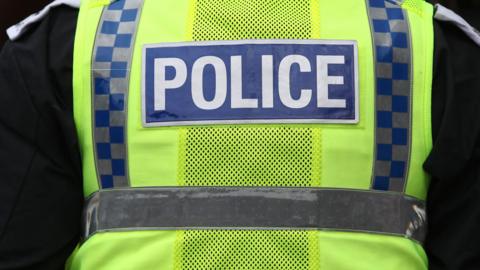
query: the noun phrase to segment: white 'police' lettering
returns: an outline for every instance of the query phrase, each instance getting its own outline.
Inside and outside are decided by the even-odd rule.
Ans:
[[[271,55],[263,55],[262,58],[262,104],[263,108],[273,108],[273,87],[274,82],[273,73],[273,56]]]
[[[191,89],[193,102],[199,108],[205,110],[214,110],[220,108],[227,99],[227,66],[220,58],[213,56],[204,56],[194,62],[191,72]],[[178,58],[157,58],[155,62],[155,110],[166,110],[166,90],[178,89],[184,85],[187,79],[187,68],[185,62]],[[288,55],[281,60],[278,72],[279,97],[283,105],[289,108],[296,109],[307,107],[312,99],[312,89],[301,89],[299,98],[295,99],[292,95],[292,90],[290,80],[292,66],[297,65],[302,73],[312,72],[312,65],[308,59],[301,55]],[[343,76],[328,76],[328,64],[345,64],[344,56],[320,56],[316,57],[317,77],[317,108],[346,108],[346,99],[330,99],[328,93],[329,85],[343,85]],[[233,109],[246,108],[259,108],[258,99],[243,98],[242,77],[242,56],[231,56],[230,61],[231,102],[229,106]],[[262,55],[262,108],[273,108],[273,55]],[[213,67],[215,80],[214,93],[214,98],[210,101],[205,98],[203,77],[205,68],[209,65]],[[175,70],[175,78],[168,80],[166,76],[166,70],[169,66]]]
[[[317,62],[317,107],[330,108],[346,108],[346,99],[330,99],[328,93],[328,85],[339,85],[344,84],[344,76],[328,76],[328,64],[345,64],[345,56],[316,56]]]
[[[155,110],[161,111],[166,109],[166,102],[165,98],[167,89],[175,89],[183,85],[187,78],[187,69],[186,65],[184,61],[178,58],[159,58],[155,60],[155,75],[154,80],[155,96]],[[167,80],[166,75],[166,71],[167,67],[171,67],[175,69],[176,73],[175,77],[171,80]]]
[[[200,58],[194,62],[192,70],[192,86],[191,88],[192,92],[192,96],[194,104],[199,108],[205,110],[213,110],[218,108],[223,105],[226,99],[227,93],[227,74],[226,67],[224,63],[220,58],[212,56],[206,56]],[[209,101],[205,99],[204,94],[204,87],[203,80],[204,70],[207,65],[211,65],[214,69],[215,81],[215,95],[213,100]]]
[[[143,55],[143,76],[142,115],[144,126],[160,126],[251,123],[358,123],[359,116],[358,97],[357,45],[355,41],[295,40],[247,40],[243,41],[222,41],[156,44],[144,46]]]
[[[306,107],[310,102],[312,94],[311,89],[304,89],[300,90],[300,97],[296,100],[292,97],[291,93],[290,76],[290,72],[293,64],[297,64],[300,68],[300,72],[310,72],[311,68],[310,64],[307,58],[303,56],[299,55],[289,55],[282,59],[280,63],[279,70],[279,93],[280,99],[285,106],[291,108],[295,109],[302,108]]]

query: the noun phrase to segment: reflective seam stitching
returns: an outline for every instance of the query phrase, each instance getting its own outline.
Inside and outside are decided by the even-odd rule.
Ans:
[[[133,188],[102,190],[94,194],[87,200],[83,220],[84,240],[98,232],[152,230],[217,230],[316,230],[358,232],[364,232],[403,237],[420,242],[424,241],[426,225],[425,202],[396,192],[337,189],[307,188],[273,188],[265,187],[253,188],[231,187],[165,187],[161,188]]]
[[[412,77],[410,31],[406,12],[399,6],[400,2],[391,0],[366,0],[367,4],[374,44],[376,87],[376,99],[375,160],[372,179],[372,189],[377,190],[404,192],[408,175],[408,169],[410,157],[411,139],[411,106],[412,102],[411,87]]]
[[[117,0],[104,8],[96,35],[92,64],[93,132],[97,176],[101,189],[108,188],[129,186],[127,162],[126,131],[126,117],[130,70],[133,52],[134,40],[143,0]]]

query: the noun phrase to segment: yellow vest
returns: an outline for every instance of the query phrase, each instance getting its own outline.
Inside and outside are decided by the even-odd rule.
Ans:
[[[81,5],[74,51],[74,114],[81,147],[86,202],[83,221],[84,233],[82,242],[69,260],[68,269],[321,269],[325,270],[378,269],[428,269],[427,259],[421,245],[425,232],[425,200],[429,179],[421,167],[432,146],[430,115],[433,48],[432,6],[421,0],[120,0],[114,1],[84,0]]]

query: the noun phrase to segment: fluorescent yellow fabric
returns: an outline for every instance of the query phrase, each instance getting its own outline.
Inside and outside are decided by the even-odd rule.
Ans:
[[[412,121],[413,125],[411,158],[406,193],[422,199],[426,198],[429,180],[417,181],[412,179],[429,179],[422,166],[432,147],[431,116],[431,94],[433,66],[433,25],[432,21],[433,13],[433,8],[422,1],[409,0],[404,2],[404,6],[409,12],[408,18],[411,25],[416,26],[411,28],[411,33],[413,52],[413,93],[413,116]]]
[[[94,156],[93,150],[92,129],[91,91],[91,77],[90,68],[93,50],[93,46],[95,39],[95,34],[98,24],[99,19],[104,5],[96,1],[82,1],[77,27],[74,48],[74,54],[73,67],[74,65],[73,80],[74,112],[74,116],[80,147],[82,158],[84,185],[84,194],[90,194],[99,189],[96,174]],[[93,181],[88,181],[85,179],[93,179]]]
[[[227,257],[236,253],[235,250],[210,250],[198,249],[193,257],[194,259],[203,258],[202,266],[208,265],[208,268],[182,267],[180,263],[175,263],[175,255],[183,251],[177,247],[183,233],[167,232],[134,232],[106,233],[95,235],[73,254],[68,269],[100,269],[113,270],[117,269],[128,270],[147,269],[157,270],[180,269],[286,269],[357,270],[397,270],[401,269],[416,270],[427,270],[426,256],[419,246],[409,240],[375,235],[329,232],[315,232],[317,243],[309,242],[309,245],[316,245],[318,260],[312,263],[308,260],[303,263],[309,267],[297,268],[275,268],[271,267],[247,268],[240,264],[230,268],[221,267],[236,259]],[[267,264],[278,266],[275,260],[279,254],[268,254],[273,257],[261,257],[269,252],[262,249],[259,253],[250,252],[250,265]],[[223,257],[226,262],[206,264],[219,256]],[[291,255],[302,254],[302,246],[299,246]],[[246,257],[238,258],[238,262],[244,262]],[[279,262],[285,262],[285,258],[281,258]],[[292,263],[299,263],[293,258]],[[261,243],[256,246],[267,246]]]
[[[372,175],[375,118],[374,63],[372,39],[365,1],[353,0],[255,0],[249,1],[227,0],[145,0],[134,48],[128,100],[128,155],[130,179],[132,187],[161,186],[292,186],[370,189]],[[359,52],[360,123],[353,125],[316,124],[181,127],[166,127],[144,128],[141,119],[141,90],[142,49],[145,44],[208,40],[251,39],[297,39],[311,39],[356,40]],[[427,269],[426,257],[420,245],[410,240],[397,237],[356,233],[288,231],[134,231],[96,234],[80,246],[71,257],[69,269],[318,269],[326,270],[377,269]],[[413,81],[413,125],[411,162],[406,193],[424,200],[429,179],[420,166],[431,148],[430,105],[433,48],[432,7],[420,0],[406,0],[404,6],[408,11],[412,35],[414,76]],[[90,67],[95,36],[103,7],[106,1],[84,0],[81,8],[75,45],[74,70],[74,92],[75,118],[82,151],[85,195],[89,195],[99,189],[95,169],[92,136],[91,82]]]
[[[301,129],[312,136],[323,136],[319,143],[304,146],[316,150],[313,155],[302,156],[305,162],[309,161],[312,175],[304,185],[311,186],[316,182],[316,186],[369,189],[372,172],[363,168],[371,167],[373,159],[373,132],[374,124],[373,91],[361,91],[360,101],[361,119],[358,125],[277,125],[270,125],[267,130],[264,125],[253,125],[236,128],[225,126],[208,127],[215,133],[222,132],[225,139],[232,138],[228,150],[239,151],[236,155],[255,159],[245,151],[251,144],[234,140],[250,130],[256,130],[256,136],[263,138],[267,144],[288,148],[284,143],[290,140],[275,135],[279,129]],[[232,12],[225,11],[226,15],[244,13],[230,20],[235,21],[245,20],[253,23],[244,27],[244,32],[235,33],[236,39],[295,38],[312,38],[356,40],[362,55],[367,57],[360,57],[360,89],[373,89],[374,85],[371,79],[373,62],[369,24],[365,14],[357,11],[365,7],[364,2],[342,1],[335,3],[316,1],[306,1],[296,7],[300,10],[307,8],[308,13],[303,14],[303,18],[297,19],[289,26],[288,22],[293,18],[281,10],[289,8],[288,1],[267,1],[263,4],[240,5],[238,1],[225,1],[222,8]],[[145,129],[141,123],[141,91],[132,91],[129,96],[128,137],[131,181],[133,186],[178,185],[185,182],[185,166],[192,166],[189,171],[204,170],[203,164],[188,163],[182,156],[182,151],[190,134],[205,133],[204,141],[210,141],[209,131],[201,131],[203,127],[193,127],[177,128],[161,127]],[[199,12],[191,11],[176,2],[179,8],[172,9],[168,1],[156,4],[146,0],[139,28],[132,69],[131,87],[141,85],[140,73],[134,73],[141,69],[141,52],[142,44],[152,44],[162,42],[175,42],[223,38],[231,39],[231,27],[225,23],[225,28],[203,29],[215,22],[198,23],[205,17],[197,18]],[[281,165],[289,173],[283,174],[276,164],[281,155],[272,148],[263,149],[265,157],[254,164],[252,172],[266,180],[267,175],[259,175],[260,170],[269,170],[272,179],[305,179],[305,175],[299,175],[296,161],[302,153],[300,148],[290,157],[285,157],[285,164]],[[214,159],[212,167],[227,169],[216,174],[224,180],[232,175],[234,171],[245,171],[243,160],[239,158],[232,163],[222,159],[220,155],[210,155],[208,159]],[[355,25],[356,31],[352,31],[352,24],[334,24],[322,23],[319,18],[341,9],[340,18],[360,22]],[[270,27],[276,26],[267,33],[263,29],[268,26],[253,20],[257,11],[265,14],[267,9],[272,16],[263,16],[263,20],[271,20]],[[196,4],[189,9],[199,9],[202,3],[206,3],[202,10],[213,11],[212,6],[223,1],[188,1]],[[148,12],[155,9],[170,10],[174,13],[183,10],[181,14],[170,14],[165,18],[159,18],[158,14]],[[160,31],[155,25],[176,25],[179,20],[178,32],[171,29]],[[323,5],[318,13],[310,9]],[[223,14],[218,9],[214,11],[219,17]],[[342,170],[348,164],[353,170]],[[179,19],[191,15],[194,19]],[[285,181],[282,185],[296,185]],[[170,16],[177,18],[173,24]],[[182,25],[192,20],[192,25]],[[356,144],[349,143],[355,137]],[[155,20],[155,24],[144,23]],[[324,145],[320,151],[318,144]],[[292,132],[284,132],[285,135],[292,134]],[[260,183],[251,182],[250,184],[259,185]],[[229,182],[236,182],[232,177]],[[318,16],[312,19],[311,14]],[[210,183],[215,186],[220,183]],[[210,147],[214,144],[206,144]]]

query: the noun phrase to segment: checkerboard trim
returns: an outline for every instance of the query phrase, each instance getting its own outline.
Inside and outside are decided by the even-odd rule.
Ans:
[[[129,182],[127,161],[126,118],[128,89],[130,77],[130,70],[136,31],[141,11],[143,0],[113,0],[109,5],[104,7],[98,27],[92,58],[92,115],[95,165],[100,189],[123,187],[129,187]]]
[[[410,28],[406,11],[401,6],[402,0],[366,0],[367,2],[374,47],[375,77],[376,98],[375,103],[375,159],[373,168],[371,189],[384,191],[405,192],[408,175],[408,169],[410,162],[411,140],[412,78],[411,41]]]

